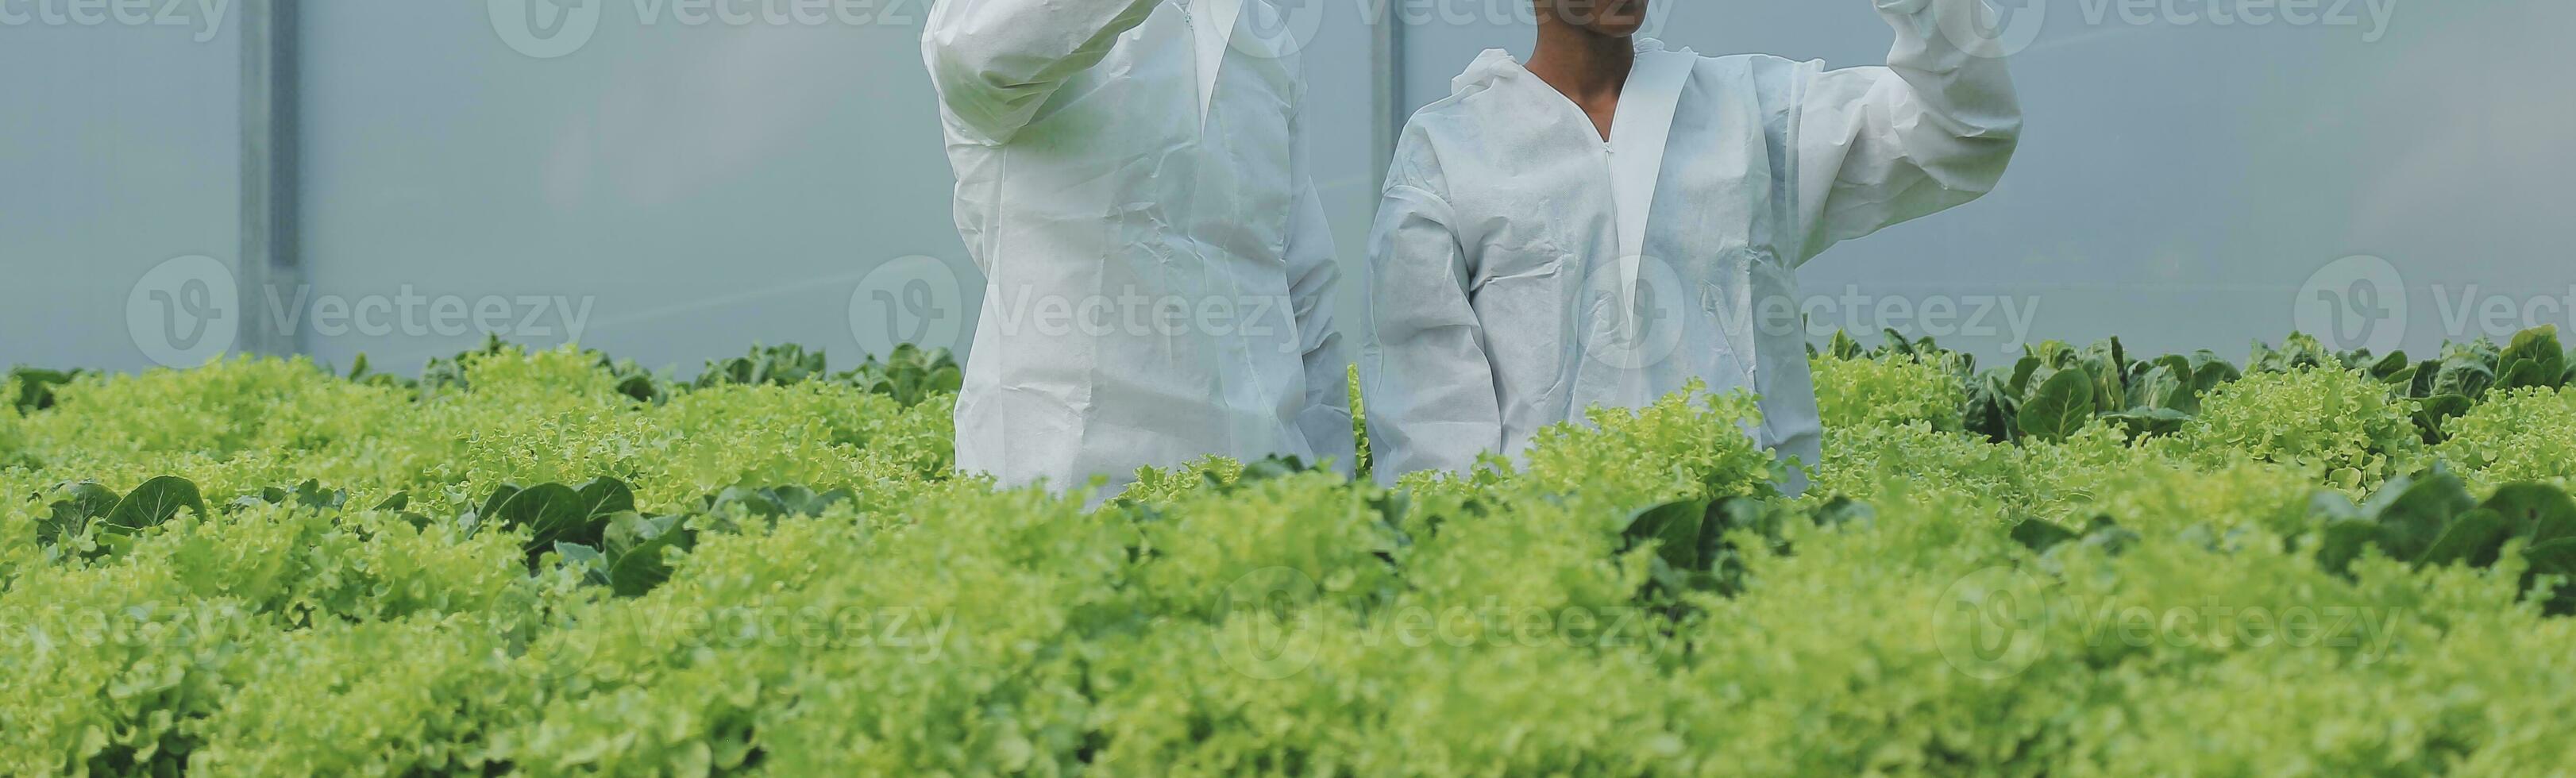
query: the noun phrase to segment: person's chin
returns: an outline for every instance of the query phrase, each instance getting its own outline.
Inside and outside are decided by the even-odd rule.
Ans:
[[[1636,18],[1610,18],[1602,20],[1592,26],[1595,32],[1602,35],[1614,37],[1634,36],[1643,26],[1644,21],[1642,17]]]
[[[1618,35],[1628,35],[1636,33],[1643,26],[1651,0],[1629,0],[1615,4],[1602,20],[1605,31]]]

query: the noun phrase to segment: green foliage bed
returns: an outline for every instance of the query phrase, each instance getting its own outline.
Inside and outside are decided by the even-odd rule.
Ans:
[[[493,347],[435,363],[416,381],[268,359],[131,375],[14,371],[0,404],[0,774],[1538,775],[1889,774],[2539,775],[2576,765],[2576,619],[2576,504],[2576,396],[2559,343],[2545,331],[2423,360],[2328,353],[2301,337],[2237,366],[2209,354],[2135,359],[2117,345],[2044,345],[1986,372],[1929,342],[1837,343],[1813,357],[1829,440],[1807,495],[1778,496],[1776,469],[1739,434],[1750,400],[1688,396],[1549,432],[1523,463],[1381,489],[1290,462],[1223,462],[1149,473],[1106,507],[949,475],[953,363],[912,351],[838,375],[801,349],[758,349],[685,386],[591,353]]]

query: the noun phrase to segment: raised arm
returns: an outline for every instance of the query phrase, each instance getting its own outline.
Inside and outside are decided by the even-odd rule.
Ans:
[[[1999,46],[1985,26],[1993,17],[1980,17],[1982,0],[1874,0],[1882,16],[1897,32],[1887,65],[1826,71],[1813,63],[1801,63],[1797,72],[1795,149],[1798,212],[1806,233],[1800,264],[1834,244],[1973,200],[1991,189],[2001,177],[2017,144],[2023,118]]]
[[[1120,35],[1144,22],[1159,0],[936,0],[923,34],[924,57],[950,126],[964,136],[992,144],[1010,140],[1065,80],[1101,62]]]
[[[1403,474],[1422,470],[1469,471],[1480,454],[1501,449],[1502,426],[1492,370],[1483,348],[1484,332],[1469,297],[1472,273],[1455,227],[1455,217],[1446,200],[1425,186],[1407,181],[1401,169],[1392,174],[1369,239],[1371,267],[1368,289],[1372,344],[1361,366],[1374,471],[1381,482],[1390,483]],[[1398,167],[1405,166],[1406,152],[1398,152]]]

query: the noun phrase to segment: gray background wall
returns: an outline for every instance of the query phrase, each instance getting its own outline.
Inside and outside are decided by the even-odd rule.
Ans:
[[[755,341],[807,343],[849,362],[883,331],[851,303],[872,271],[904,256],[929,256],[957,278],[963,307],[979,286],[950,226],[947,169],[917,48],[922,2],[879,3],[869,24],[688,25],[669,15],[647,24],[634,0],[595,0],[599,25],[574,52],[542,60],[511,47],[486,3],[307,2],[300,28],[304,298],[283,295],[314,355],[344,365],[360,351],[402,370],[481,340],[480,326],[322,327],[314,301],[502,304],[510,338],[552,344],[572,334],[557,296],[582,311],[582,343],[684,371]],[[2353,0],[2350,24],[2223,26],[2157,11],[2131,24],[2115,0],[2001,0],[2045,21],[2013,65],[2030,121],[2027,141],[2003,187],[1978,204],[1842,246],[1809,266],[1802,279],[1835,322],[1875,329],[1884,314],[1945,301],[1962,314],[2001,303],[2035,315],[2023,328],[1990,314],[1983,332],[1907,318],[1902,328],[2000,353],[2026,338],[2120,336],[2141,350],[2209,348],[2240,357],[2247,341],[2380,311],[2378,329],[2336,332],[2344,345],[2429,344],[2569,319],[2576,273],[2559,204],[2576,168],[2576,100],[2555,41],[2576,24],[2576,7],[2538,0]],[[173,256],[240,260],[238,27],[29,23],[1,25],[0,202],[0,362],[144,368],[159,354],[129,319],[138,283]],[[1372,60],[1372,0],[1304,0],[1322,8],[1306,57],[1323,186],[1348,267],[1344,322],[1357,327],[1358,249],[1374,199],[1381,127],[1369,100],[1392,68],[1407,109],[1446,94],[1448,78],[1486,46],[1526,53],[1531,34],[1519,0],[1412,0],[1399,62]],[[1851,65],[1882,62],[1890,35],[1865,1],[1667,0],[1653,34],[1707,54],[1758,51]]]
[[[86,365],[122,369],[150,366],[128,334],[127,299],[133,283],[156,265],[175,256],[206,255],[229,261],[238,251],[237,207],[239,42],[227,24],[201,43],[204,27],[48,26],[32,18],[26,25],[0,24],[0,108],[0,364]]]

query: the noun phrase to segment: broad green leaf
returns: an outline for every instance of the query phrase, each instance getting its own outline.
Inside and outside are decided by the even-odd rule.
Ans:
[[[476,514],[485,525],[496,521],[502,505],[519,494],[522,488],[514,484],[504,483],[495,489],[477,509]]]
[[[1881,333],[1884,343],[1882,347],[1888,355],[1915,355],[1913,343],[1900,332],[1892,328],[1883,328]]]
[[[2541,600],[2546,613],[2555,616],[2576,615],[2576,538],[2563,538],[2533,545],[2523,548],[2522,555],[2529,565],[2522,580],[2526,596]],[[2532,592],[2539,576],[2557,576],[2561,578],[2560,583],[2547,592]]]
[[[930,372],[930,376],[925,385],[925,389],[934,393],[956,393],[962,389],[962,369],[952,365],[938,368]]]
[[[2204,397],[2218,386],[2241,379],[2243,373],[2233,364],[2204,349],[2189,357],[2194,367],[2193,376],[2193,394],[2197,397]]]
[[[2059,544],[2078,540],[2081,536],[2074,531],[2048,520],[2036,518],[2027,518],[2014,525],[2009,533],[2011,538],[2034,551],[2045,551]]]
[[[607,477],[600,477],[584,483],[577,490],[583,515],[587,517],[600,517],[624,511],[631,511],[636,508],[631,488],[621,480]]]
[[[2565,352],[2558,339],[2554,325],[2545,325],[2519,332],[2498,357],[2499,372],[2497,388],[2510,389],[2529,387],[2556,387],[2568,369]]]
[[[1648,541],[1658,542],[1657,555],[1673,568],[1684,571],[1700,569],[1699,546],[1701,526],[1709,509],[1707,502],[1686,499],[1668,502],[1637,511],[1631,517],[1623,534],[1631,549]]]
[[[2320,568],[2332,573],[2343,574],[2365,549],[2377,541],[2380,531],[2377,523],[2364,515],[2363,510],[2340,492],[2320,490],[2311,494],[2307,512],[2318,528],[2315,555]]]
[[[2417,567],[2440,566],[2463,562],[2473,567],[2484,567],[2493,563],[2499,550],[2510,536],[2510,521],[2503,515],[2487,508],[2476,508],[2460,514],[2416,562]]]
[[[2136,408],[2131,410],[2107,415],[2103,417],[2123,426],[2132,437],[2145,437],[2176,434],[2193,416],[2172,408]]]
[[[596,547],[600,542],[599,530],[604,523],[604,517],[595,525],[580,492],[561,484],[547,483],[519,491],[500,506],[492,518],[504,530],[527,529],[529,536],[523,544],[531,570],[538,564],[543,553],[559,543],[575,543]]]
[[[2379,542],[2391,557],[2404,560],[2420,559],[2456,517],[2474,507],[2475,502],[2460,478],[2447,472],[2436,470],[2415,476],[2392,479],[2364,507],[2364,511],[2378,523],[2381,529]]]
[[[2534,544],[2576,536],[2576,500],[2556,486],[2541,483],[2523,482],[2501,486],[2481,505],[2507,518],[2512,536],[2528,538]]]
[[[552,549],[566,564],[585,571],[585,577],[596,583],[607,584],[608,580],[605,570],[606,566],[606,557],[598,550],[588,545],[566,542],[557,542],[552,545]]]
[[[110,513],[122,498],[113,491],[95,482],[65,483],[57,488],[47,514],[38,518],[36,525],[39,542],[50,545],[80,535],[90,527],[93,521]]]
[[[1697,527],[1697,570],[1712,570],[1724,560],[1733,559],[1737,554],[1726,534],[1738,531],[1751,531],[1771,540],[1775,546],[1779,543],[1780,528],[1775,514],[1760,499],[1738,496],[1717,501],[1709,505]],[[1841,520],[1848,517],[1838,517],[1831,520]]]
[[[1989,372],[1971,383],[1971,387],[1962,410],[1965,431],[1984,435],[1992,442],[2002,443],[2011,441],[2018,433],[2019,400],[2012,394],[2000,372]]]
[[[2120,526],[2108,516],[2097,515],[2089,521],[2081,542],[2086,546],[2097,547],[2109,554],[2117,554],[2143,539],[2136,531]]]
[[[83,372],[78,370],[66,371],[21,367],[10,369],[8,377],[14,380],[18,388],[18,395],[9,399],[20,413],[29,414],[53,407],[57,401],[56,388],[72,382]]]
[[[2466,414],[2474,405],[2468,396],[2457,394],[2437,394],[2421,400],[2412,417],[2427,442],[2438,443],[2447,436],[2444,430],[2449,420]]]
[[[2026,397],[2032,385],[2032,379],[2046,364],[2041,357],[2034,355],[2026,355],[2016,362],[2010,379],[2005,385],[2008,391],[2006,396],[2018,400]]]
[[[1847,525],[1867,526],[1875,520],[1875,510],[1869,503],[1838,495],[1828,500],[1814,511],[1813,520],[1820,527],[1837,527]]]
[[[2406,354],[2401,350],[2394,351],[2378,360],[2367,368],[2366,372],[2374,378],[2386,383],[2398,384],[2411,383],[2413,367]]]
[[[2118,406],[2127,394],[2120,370],[2106,358],[2098,355],[2088,355],[2079,365],[2093,383],[2091,393],[2097,409],[2106,409]]]
[[[2405,393],[2408,397],[2423,398],[2435,395],[2435,384],[2442,362],[2438,360],[2423,360],[2416,364],[2411,385]]]
[[[2380,529],[2375,523],[2363,520],[2338,520],[2329,522],[2322,527],[2316,557],[2320,568],[2333,573],[2342,574],[2348,571],[2350,564],[2361,556],[2365,549],[2374,544],[2380,534]]]
[[[102,531],[129,535],[143,529],[165,523],[183,508],[195,511],[200,516],[207,516],[207,508],[196,485],[187,479],[174,476],[160,476],[147,481],[128,494],[113,508],[100,525]]]
[[[681,525],[681,516],[644,517],[631,513],[624,513],[613,517],[604,535],[606,553],[605,580],[619,596],[640,596],[668,579],[672,570],[666,557],[670,549],[686,550],[694,546],[694,534]]]
[[[2495,367],[2469,356],[2456,356],[2443,361],[2430,390],[2431,395],[2456,394],[2473,400],[2483,395],[2496,379]]]
[[[2198,403],[2190,378],[2192,369],[2179,357],[2165,357],[2154,363],[2129,388],[2127,408],[2169,408],[2187,413],[2196,413]]]
[[[2504,391],[2532,387],[2556,387],[2554,383],[2563,373],[2563,367],[2558,365],[2548,365],[2526,360],[2507,363],[2496,380],[2495,390]]]
[[[2095,414],[2092,379],[2085,371],[2079,369],[2061,371],[2050,377],[2025,402],[2019,412],[2018,426],[2025,435],[2048,441],[2062,441],[2079,431]]]

